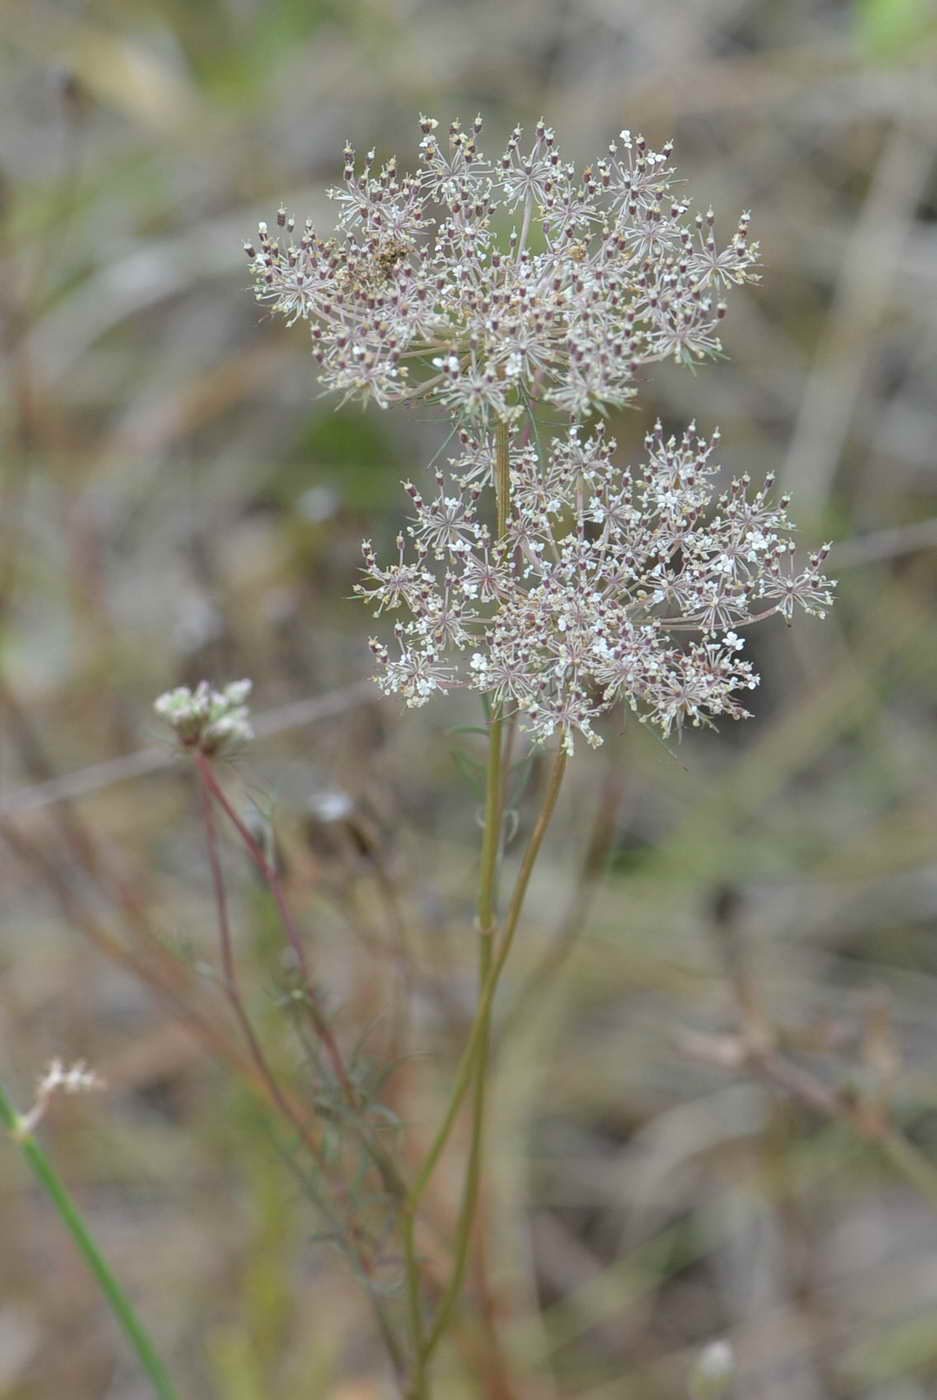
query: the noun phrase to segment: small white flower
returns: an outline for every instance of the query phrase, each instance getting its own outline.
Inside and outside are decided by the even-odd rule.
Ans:
[[[252,683],[248,678],[228,684],[220,693],[203,680],[194,691],[185,686],[160,695],[154,703],[155,712],[168,723],[184,748],[212,755],[235,748],[253,737],[246,700],[252,688]]]
[[[21,1140],[32,1133],[44,1115],[53,1096],[58,1092],[74,1094],[106,1088],[104,1081],[82,1059],[65,1068],[61,1060],[54,1058],[37,1082],[35,1102],[28,1112],[18,1116],[14,1136]]]

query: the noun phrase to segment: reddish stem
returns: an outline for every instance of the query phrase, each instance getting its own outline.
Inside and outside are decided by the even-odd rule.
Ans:
[[[244,1005],[240,990],[228,912],[226,891],[218,852],[217,834],[208,784],[203,781],[200,787],[208,850],[219,927],[224,991],[242,1030],[256,1068],[271,1098],[300,1135],[317,1162],[322,1165],[319,1149],[306,1126],[298,1116],[280,1088],[268,1064]]]
[[[358,1102],[353,1085],[332,1032],[316,1004],[302,943],[288,906],[278,877],[268,861],[260,845],[235,810],[215,777],[211,762],[205,755],[196,752],[194,759],[204,786],[219,804],[234,826],[263,877],[274,899],[295,958],[304,994],[304,1003],[315,1033],[322,1044],[332,1066],[335,1076],[350,1107],[357,1108]]]

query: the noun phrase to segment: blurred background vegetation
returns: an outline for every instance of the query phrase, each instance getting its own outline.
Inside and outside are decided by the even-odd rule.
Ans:
[[[214,1049],[216,932],[193,788],[157,732],[151,700],[174,684],[252,676],[262,735],[224,780],[278,854],[340,1038],[393,1067],[384,1092],[408,1159],[426,1139],[469,1006],[476,816],[468,706],[441,703],[404,715],[367,689],[369,617],[351,598],[363,533],[386,546],[404,514],[400,477],[421,472],[447,431],[429,413],[339,411],[318,393],[302,329],[268,320],[251,298],[241,244],[280,202],[326,227],[344,140],[410,161],[419,113],[486,117],[486,150],[543,114],[579,164],[625,125],[677,145],[676,162],[698,205],[715,204],[725,235],[748,207],[765,262],[762,285],[732,298],[721,364],[649,374],[638,407],[613,423],[627,461],[653,419],[720,428],[728,473],[778,471],[808,545],[832,538],[841,596],[830,620],[759,628],[751,643],[763,680],[752,721],[666,749],[631,725],[576,761],[508,980],[514,1010],[499,1062],[487,1213],[494,1347],[466,1333],[441,1361],[440,1395],[685,1398],[693,1355],[715,1336],[736,1348],[739,1400],[922,1400],[937,1393],[937,1196],[897,1142],[937,1168],[937,413],[937,15],[928,0],[656,0],[34,0],[0,7],[0,398],[4,443],[0,508],[0,918],[0,1070],[23,1108],[47,1059],[84,1057],[109,1081],[108,1095],[56,1105],[43,1137],[169,1357],[184,1397],[226,1400],[393,1395],[357,1282],[276,1156],[248,1090]],[[0,1151],[0,1395],[16,1400],[132,1400],[147,1393],[72,1248],[10,1149]],[[265,896],[234,846],[228,849],[241,952],[268,1038],[290,1056],[275,1004],[277,945]],[[455,1165],[435,1204],[443,1222],[454,1212]]]

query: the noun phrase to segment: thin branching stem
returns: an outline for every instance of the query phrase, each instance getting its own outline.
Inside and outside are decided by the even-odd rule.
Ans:
[[[487,1079],[491,1012],[498,981],[509,954],[520,919],[529,882],[543,839],[554,811],[566,765],[567,753],[561,748],[557,754],[539,817],[522,862],[506,920],[500,948],[488,971],[481,993],[475,1031],[474,1072],[477,1089],[473,1107],[472,1138],[470,1151],[466,1197],[456,1237],[456,1263],[449,1285],[441,1302],[426,1347],[426,1357],[430,1356],[446,1331],[458,1302],[464,1281],[480,1178],[485,1100],[483,1078]]]
[[[510,953],[520,920],[530,879],[556,806],[567,763],[567,752],[561,747],[555,756],[546,792],[519,869],[496,951],[492,949],[491,961],[480,996],[476,1017],[456,1071],[455,1084],[445,1115],[408,1197],[404,1217],[404,1232],[408,1256],[412,1258],[416,1212],[450,1137],[468,1090],[474,1085],[481,1046],[487,1041],[491,1010],[501,975]],[[427,1395],[426,1378],[427,1363],[449,1324],[461,1290],[462,1280],[455,1272],[442,1300],[430,1335],[416,1355],[409,1400],[422,1400]]]
[[[209,761],[197,754],[197,766],[221,947],[223,983],[228,1000],[241,1027],[256,1069],[270,1097],[298,1134],[325,1178],[326,1163],[318,1143],[277,1082],[254,1030],[241,995],[222,870],[212,801],[217,799],[245,839],[249,838],[256,860],[269,870],[269,866],[250,834],[233,811],[213,775]],[[405,1365],[402,1348],[383,1303],[370,1285],[367,1290],[377,1326],[398,1376],[403,1374]],[[353,1223],[344,1230],[357,1264],[368,1283],[373,1271]],[[389,1179],[395,1182],[399,1193],[403,1189],[395,1169],[385,1161],[385,1184]],[[374,1151],[370,1142],[365,1144],[374,1157]],[[283,914],[286,902],[278,901]]]
[[[470,1145],[462,1201],[456,1235],[453,1272],[426,1347],[427,1355],[431,1353],[446,1327],[460,1296],[465,1277],[478,1205],[484,1150],[484,1134],[491,1031],[491,1001],[482,1009],[481,1002],[492,963],[492,953],[497,921],[497,884],[502,845],[504,794],[504,725],[501,706],[492,708],[489,729],[485,816],[478,904],[480,1027],[473,1096]],[[505,537],[510,506],[509,436],[507,424],[499,421],[496,432],[496,462],[497,534],[499,542]]]
[[[328,1051],[344,1096],[351,1113],[346,1120],[371,1157],[380,1174],[385,1187],[400,1200],[406,1193],[406,1188],[393,1161],[371,1138],[357,1116],[361,1108],[333,1035],[314,1005],[312,1022],[318,1036]],[[210,769],[206,772],[208,761],[198,754],[199,773],[210,795],[216,799],[231,819],[263,874],[275,898],[293,948],[300,947],[298,936],[276,876],[258,844],[231,806]],[[305,965],[302,976],[307,977]]]
[[[615,835],[617,814],[622,800],[623,785],[620,767],[613,761],[607,765],[589,835],[585,847],[579,873],[569,905],[548,947],[527,978],[504,1021],[498,1048],[524,1024],[530,1012],[539,1005],[571,955],[586,922],[592,896],[609,859]]]
[[[388,1154],[375,1144],[357,1116],[360,1106],[331,1031],[324,1023],[327,1040],[318,1030],[320,1018],[317,1007],[317,1019],[313,1022],[319,1037],[327,1046],[332,1043],[333,1051],[332,1065],[340,1064],[346,1079],[340,1079],[347,1104],[353,1111],[346,1120],[380,1172],[382,1182],[395,1197],[402,1198],[407,1193],[402,1178]],[[266,878],[277,883],[269,886],[275,896],[279,893],[277,904],[287,929],[293,931],[290,941],[295,947],[298,943],[298,935],[293,924],[276,875],[255,839],[227,800],[223,790],[208,765],[210,761],[197,754],[200,779],[204,782],[203,797],[208,801],[214,797],[231,819]],[[221,902],[218,906],[218,922],[223,930],[223,949],[228,948],[228,962],[225,966],[225,977],[229,966],[234,976],[234,986],[237,991],[237,974],[231,954],[231,939],[227,927],[227,906],[224,899],[224,886],[220,885]],[[214,835],[214,823],[210,811],[206,816],[206,826]],[[213,879],[217,863],[217,840],[214,848]],[[216,897],[219,888],[216,882]],[[220,866],[216,872],[220,877]]]
[[[483,1155],[491,1002],[482,1008],[483,995],[492,964],[492,951],[497,921],[496,892],[502,841],[504,795],[504,722],[501,706],[493,705],[489,720],[484,826],[481,852],[478,909],[479,985],[479,1047],[474,1070],[471,1140],[456,1239],[453,1272],[428,1342],[424,1340],[418,1265],[414,1237],[414,1221],[410,1214],[405,1221],[404,1236],[410,1330],[417,1363],[419,1386],[424,1385],[423,1366],[441,1335],[463,1286],[477,1206]],[[495,480],[497,515],[496,533],[499,541],[505,537],[510,506],[509,429],[507,423],[499,420],[496,430]]]
[[[304,1005],[316,1035],[323,1046],[343,1095],[351,1108],[358,1107],[357,1096],[333,1033],[316,1002],[301,938],[284,895],[279,878],[267,859],[260,845],[230,802],[215,776],[211,760],[204,755],[197,752],[195,760],[202,782],[233,824],[267,885],[275,902],[294,956],[296,967],[301,979]]]
[[[531,874],[555,807],[567,761],[565,750],[560,749],[555,755],[547,792],[520,868],[505,923],[498,952],[489,971],[479,1004],[479,1014],[490,1007],[502,972],[513,943]],[[413,1212],[426,1190],[447,1142],[471,1081],[472,1070],[480,1036],[480,1022],[477,1015],[456,1071],[455,1088],[444,1118],[408,1197],[408,1214]]]
[[[219,855],[217,832],[212,804],[213,789],[206,779],[204,767],[198,764],[199,786],[220,941],[222,969],[222,984],[228,1001],[241,1029],[256,1070],[269,1097],[297,1133],[319,1166],[324,1164],[319,1145],[279,1085],[268,1063],[249,1016],[241,994],[227,904],[227,897]]]

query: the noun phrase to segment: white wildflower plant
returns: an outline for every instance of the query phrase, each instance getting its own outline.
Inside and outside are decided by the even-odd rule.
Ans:
[[[428,501],[411,485],[406,486],[416,511],[409,529],[411,558],[400,535],[396,562],[381,568],[368,541],[364,544],[366,581],[357,588],[380,611],[406,608],[409,618],[396,624],[396,652],[375,640],[370,644],[381,665],[380,686],[416,706],[458,684],[481,692],[507,713],[520,712],[536,741],[558,735],[569,749],[575,732],[598,745],[593,721],[622,701],[665,734],[721,716],[746,717],[735,692],[755,689],[759,679],[742,654],[744,643],[738,630],[778,612],[787,617],[795,605],[821,616],[831,602],[830,585],[821,572],[825,547],[802,568],[794,566],[787,498],[771,499],[771,480],[753,494],[746,476],[715,495],[712,482],[719,469],[711,458],[719,434],[706,441],[692,424],[680,438],[664,437],[659,423],[645,441],[646,460],[634,470],[615,465],[615,444],[600,426],[588,436],[577,424],[555,439],[545,460],[530,444],[511,452],[511,510],[504,539],[495,541],[479,513],[480,493],[437,474],[438,495]],[[678,634],[697,634],[680,646]]]
[[[399,611],[394,648],[372,639],[381,687],[416,707],[457,685],[481,692],[500,714],[519,713],[536,742],[557,737],[568,752],[577,733],[597,745],[596,720],[621,702],[664,734],[747,714],[737,695],[758,686],[740,630],[777,612],[789,621],[796,607],[823,617],[833,584],[821,574],[828,547],[797,563],[786,499],[741,477],[720,492],[713,455],[719,432],[706,439],[692,424],[680,437],[649,433],[644,463],[629,469],[615,464],[615,442],[586,421],[633,398],[640,367],[665,358],[689,365],[722,351],[717,333],[728,287],[757,280],[757,245],[748,240],[749,215],[743,214],[727,242],[717,243],[714,212],[691,214],[689,196],[675,193],[670,142],[657,152],[626,129],[581,173],[561,158],[553,131],[540,121],[527,148],[517,127],[500,159],[488,160],[478,146],[481,122],[450,124],[445,146],[432,118],[422,118],[418,171],[406,176],[370,151],[362,169],[347,146],[337,231],[325,239],[279,210],[277,237],[261,224],[258,243],[245,244],[260,301],[309,326],[323,384],[344,394],[387,404],[421,397],[441,403],[456,421],[461,447],[429,498],[406,481],[415,514],[385,567],[365,541],[365,581],[356,589],[381,613]],[[541,446],[531,444],[528,418],[540,400],[570,421]],[[489,528],[491,487],[503,498],[499,532]]]
[[[193,691],[185,686],[161,694],[154,703],[154,710],[173,730],[183,748],[214,756],[237,749],[253,737],[246,700],[252,688],[252,681],[245,679],[228,684],[222,691],[215,690],[203,679]]]
[[[670,142],[660,152],[626,130],[581,173],[561,158],[553,131],[541,121],[527,150],[516,127],[501,158],[489,161],[478,148],[481,117],[467,129],[454,120],[445,146],[438,140],[436,119],[422,118],[418,173],[401,175],[395,157],[377,167],[373,150],[359,169],[354,149],[345,147],[344,186],[329,192],[341,207],[336,234],[323,240],[308,221],[300,232],[283,207],[277,214],[277,236],[261,223],[257,242],[245,243],[259,299],[288,318],[308,322],[322,383],[348,397],[373,398],[380,406],[422,396],[441,402],[457,419],[517,419],[529,397],[544,399],[574,419],[633,398],[639,366],[669,358],[688,364],[721,351],[717,330],[725,310],[722,294],[730,286],[756,280],[757,244],[748,243],[749,214],[743,214],[725,245],[717,243],[713,210],[691,216],[686,195],[675,194]]]
[[[692,215],[688,196],[675,192],[670,143],[658,151],[626,130],[582,172],[561,158],[553,131],[540,121],[528,146],[516,128],[502,156],[490,161],[479,148],[481,121],[451,124],[443,142],[434,119],[422,118],[418,169],[411,175],[347,148],[336,231],[326,238],[279,209],[275,234],[262,224],[257,242],[245,245],[259,301],[309,330],[322,384],[346,399],[435,402],[454,420],[458,448],[431,488],[404,481],[412,512],[388,562],[367,539],[358,595],[393,624],[394,640],[371,639],[381,688],[416,707],[457,687],[479,692],[487,702],[487,756],[477,924],[482,975],[475,1014],[448,1107],[401,1215],[410,1331],[406,1393],[425,1398],[431,1354],[457,1314],[470,1260],[477,1207],[494,998],[521,919],[526,892],[577,736],[597,746],[602,717],[623,706],[666,735],[746,714],[741,698],[759,678],[744,654],[744,629],[777,613],[789,621],[797,608],[822,617],[833,597],[822,569],[829,546],[799,562],[786,497],[744,475],[725,484],[716,460],[718,433],[650,431],[641,461],[625,468],[600,415],[631,402],[642,367],[669,359],[688,366],[722,351],[718,336],[728,288],[757,280],[757,245],[749,243],[747,213],[720,245],[712,211]],[[449,1279],[432,1310],[418,1258],[417,1209],[471,1089],[471,1145]],[[499,909],[498,886],[505,835],[504,784],[511,748],[504,721],[516,716],[534,742],[554,748],[550,773],[510,898]],[[193,698],[176,691],[156,705],[189,745],[205,742]],[[699,1373],[714,1395],[726,1369],[717,1353]],[[549,428],[535,419],[538,404],[553,416]]]
[[[71,1095],[105,1089],[105,1082],[82,1059],[66,1067],[60,1059],[54,1058],[37,1081],[35,1101],[26,1114],[19,1115],[16,1133],[18,1137],[24,1138],[32,1133],[44,1116],[53,1097],[60,1092]]]

